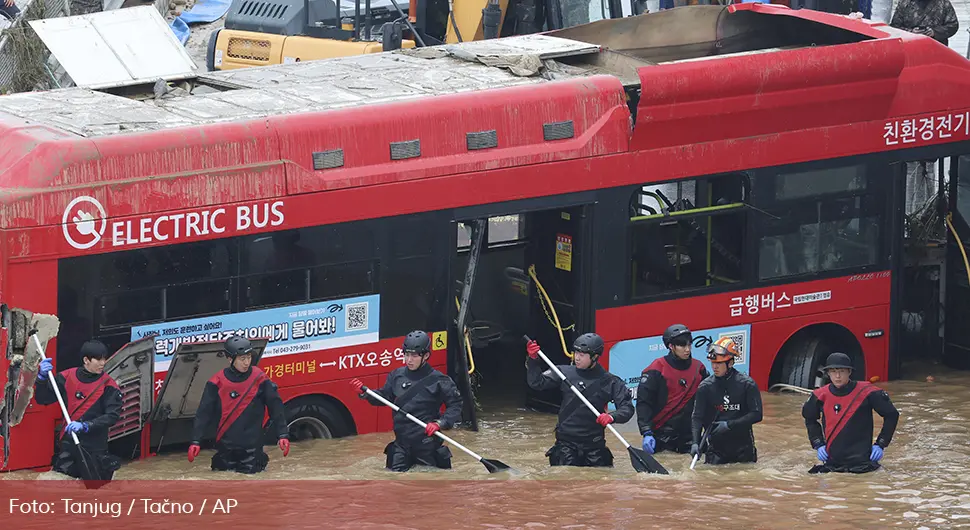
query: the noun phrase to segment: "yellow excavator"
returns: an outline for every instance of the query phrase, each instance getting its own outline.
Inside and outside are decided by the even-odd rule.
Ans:
[[[206,58],[208,71],[270,65],[380,52],[399,49],[487,39],[567,28],[606,18],[620,18],[624,15],[621,0],[234,0],[226,16],[224,27],[210,33]],[[628,15],[645,12],[645,0],[630,0]]]

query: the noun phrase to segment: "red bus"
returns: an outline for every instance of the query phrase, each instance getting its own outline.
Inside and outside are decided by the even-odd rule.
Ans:
[[[865,378],[895,376],[906,161],[949,159],[951,174],[970,147],[970,63],[935,41],[871,22],[771,4],[687,7],[524,37],[198,75],[164,95],[152,95],[152,84],[96,90],[77,88],[0,96],[2,201],[0,278],[7,403],[25,374],[15,360],[23,345],[17,310],[58,315],[61,330],[48,346],[58,370],[79,364],[77,346],[92,336],[118,350],[108,366],[126,394],[123,418],[112,432],[112,450],[127,457],[147,456],[162,446],[185,444],[204,381],[224,365],[219,342],[236,333],[260,340],[260,365],[280,387],[294,439],[390,431],[391,414],[354,397],[347,380],[355,376],[376,387],[400,361],[395,352],[412,328],[434,332],[432,363],[453,376],[464,394],[466,422],[478,429],[478,414],[509,395],[536,408],[556,408],[558,396],[533,394],[525,389],[523,333],[537,338],[554,360],[568,362],[563,350],[577,334],[595,329],[608,343],[604,361],[613,372],[632,380],[659,354],[658,336],[676,321],[694,329],[698,347],[726,333],[738,339],[744,355],[738,364],[764,389],[778,382],[813,387],[817,365],[832,350],[848,352]],[[32,406],[4,416],[5,470],[48,467],[60,414],[55,407]]]

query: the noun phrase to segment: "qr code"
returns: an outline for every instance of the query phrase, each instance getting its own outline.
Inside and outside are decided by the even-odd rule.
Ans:
[[[746,361],[746,348],[748,331],[738,331],[740,332],[723,333],[719,335],[718,339],[727,337],[733,340],[738,349],[739,355],[735,361],[735,364],[744,364]]]
[[[348,331],[368,330],[368,301],[346,305],[345,322],[345,330]]]

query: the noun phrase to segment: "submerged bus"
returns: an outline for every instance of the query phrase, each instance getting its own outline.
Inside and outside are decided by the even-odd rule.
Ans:
[[[375,387],[398,365],[403,336],[414,328],[433,334],[432,363],[457,380],[465,401],[464,419],[471,427],[501,399],[554,411],[559,396],[526,390],[523,334],[537,338],[554,360],[566,363],[568,346],[581,333],[594,330],[606,339],[606,366],[631,384],[661,351],[660,334],[672,322],[687,324],[695,333],[695,348],[729,334],[744,353],[738,363],[764,390],[777,382],[813,388],[819,363],[831,351],[846,351],[865,378],[896,376],[905,163],[947,158],[953,183],[970,148],[970,62],[933,40],[868,21],[769,4],[684,7],[548,33],[440,47],[197,75],[164,96],[151,96],[153,83],[96,90],[75,88],[0,96],[0,229],[0,275],[7,402],[28,374],[15,359],[23,346],[17,311],[58,315],[60,330],[48,347],[58,370],[78,365],[77,346],[93,336],[117,351],[108,365],[126,395],[124,413],[111,435],[113,452],[142,458],[168,445],[186,444],[204,380],[226,364],[219,342],[236,333],[258,340],[260,365],[279,386],[293,438],[334,437],[391,430],[391,412],[359,401],[346,382],[354,376]],[[5,471],[49,467],[59,415],[55,407],[32,406],[11,416],[9,404],[4,413]],[[958,231],[968,228],[954,201],[952,220]]]

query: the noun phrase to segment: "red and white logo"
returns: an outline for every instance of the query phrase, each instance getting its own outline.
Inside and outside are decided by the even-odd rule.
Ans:
[[[70,202],[64,211],[62,219],[62,226],[64,237],[69,244],[76,249],[83,250],[91,248],[100,242],[105,232],[107,216],[103,207],[98,200],[88,196],[79,196]]]

